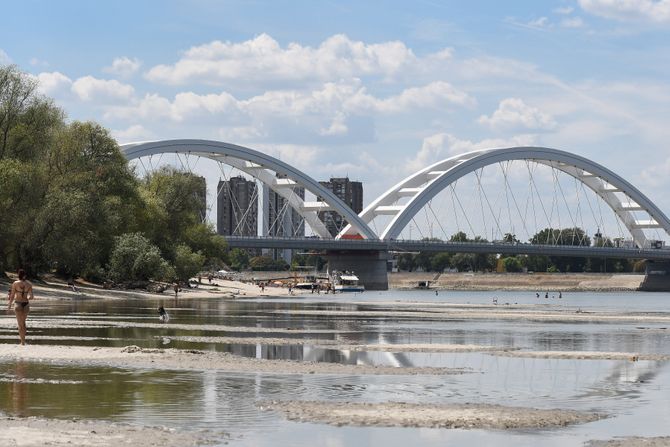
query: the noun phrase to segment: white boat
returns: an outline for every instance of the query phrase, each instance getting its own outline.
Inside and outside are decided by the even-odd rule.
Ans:
[[[353,272],[349,272],[339,273],[335,272],[333,276],[334,292],[363,292],[365,289],[364,285],[359,284],[359,279]]]

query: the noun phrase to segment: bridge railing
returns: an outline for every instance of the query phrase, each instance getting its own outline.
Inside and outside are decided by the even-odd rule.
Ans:
[[[541,255],[562,256],[595,257],[645,259],[670,259],[670,249],[650,249],[606,247],[579,246],[518,243],[484,242],[419,241],[411,240],[348,239],[325,239],[306,237],[257,237],[225,236],[230,247],[258,249],[278,249],[282,248],[328,250],[336,251],[349,250],[398,252],[425,252],[482,253]]]

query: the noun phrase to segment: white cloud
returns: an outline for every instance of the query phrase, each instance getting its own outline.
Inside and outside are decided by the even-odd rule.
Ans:
[[[69,91],[72,85],[72,80],[66,76],[59,72],[42,72],[36,76],[39,84],[38,85],[39,90],[44,94],[52,96],[59,96]]]
[[[327,129],[323,128],[319,133],[324,136],[343,135],[347,134],[348,130],[346,123],[346,117],[343,112],[338,112],[335,116],[330,125]]]
[[[132,142],[146,141],[151,140],[156,138],[155,134],[144,127],[138,124],[134,124],[126,129],[120,130],[112,130],[112,134],[114,137],[120,144]]]
[[[358,41],[353,41],[344,35],[335,35],[327,39],[318,47],[314,48],[296,43],[291,43],[284,47],[267,34],[261,34],[253,39],[239,43],[215,41],[199,46],[192,47],[173,65],[156,65],[146,73],[146,78],[154,82],[169,84],[184,84],[197,82],[219,85],[240,79],[247,81],[296,81],[313,79],[324,80],[333,80],[363,76],[376,76],[387,77],[415,64],[416,58],[412,51],[399,41],[393,41],[376,44],[368,44]]]
[[[252,135],[275,139],[280,137],[288,139],[321,137],[357,139],[371,139],[373,122],[371,118],[383,115],[407,114],[426,109],[446,110],[454,106],[469,107],[475,104],[474,98],[444,82],[438,82],[419,87],[414,87],[384,98],[378,98],[369,94],[359,82],[325,83],[320,89],[304,91],[292,90],[273,90],[247,99],[238,99],[226,92],[202,95],[191,92],[178,93],[172,101],[157,94],[149,94],[128,104],[107,107],[105,119],[168,121],[179,123],[212,124],[219,128],[218,134],[229,137]]]
[[[557,14],[563,15],[567,15],[571,14],[574,10],[574,8],[569,6],[565,6],[567,7],[559,7],[554,9],[553,12]]]
[[[549,25],[549,21],[547,17],[542,17],[532,20],[527,23],[527,26],[533,28],[544,28],[548,26]]]
[[[570,17],[563,19],[560,23],[560,25],[565,28],[580,28],[584,26],[584,22],[582,18],[580,17]]]
[[[130,58],[123,56],[114,59],[111,66],[103,68],[103,71],[109,73],[117,75],[123,77],[128,77],[136,72],[140,67],[142,63],[139,59],[135,58]]]
[[[447,157],[468,152],[485,149],[500,148],[520,146],[528,146],[536,144],[537,139],[535,135],[529,134],[523,134],[514,136],[510,138],[499,138],[485,139],[475,142],[468,140],[459,139],[448,133],[439,133],[424,138],[421,149],[417,153],[414,158],[407,161],[405,169],[409,172],[414,172]]]
[[[29,60],[30,65],[35,66],[48,67],[49,65],[49,63],[47,61],[41,60],[35,57],[34,57]]]
[[[496,130],[515,129],[522,128],[536,130],[549,130],[555,128],[556,123],[552,117],[536,108],[527,105],[521,99],[515,98],[506,98],[499,103],[499,107],[490,117],[483,115],[479,117],[478,122],[491,128]]]
[[[579,0],[579,4],[585,11],[603,17],[623,21],[633,21],[635,20],[655,23],[666,24],[670,23],[670,0]]]
[[[91,76],[86,76],[77,79],[72,85],[72,90],[81,100],[86,101],[111,99],[114,100],[131,98],[134,94],[134,88],[130,85],[121,83],[116,80],[108,80],[98,79]]]
[[[1,49],[0,50],[0,65],[5,65],[13,63],[11,59],[6,52]]]

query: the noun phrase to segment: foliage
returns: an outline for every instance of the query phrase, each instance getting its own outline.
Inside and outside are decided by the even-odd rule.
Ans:
[[[245,269],[249,266],[249,256],[248,251],[237,248],[235,248],[230,251],[229,256],[229,261],[230,267],[234,270],[239,271]]]
[[[506,272],[520,272],[524,269],[522,263],[519,258],[515,257],[506,257],[501,259],[503,267]]]
[[[317,254],[294,254],[291,265],[291,270],[298,270],[302,267],[312,268],[318,271],[322,271],[327,263],[326,258]]]
[[[249,261],[249,266],[251,270],[258,271],[273,271],[288,270],[289,266],[283,259],[274,260],[268,256],[254,256]]]
[[[177,269],[183,276],[203,259],[209,265],[220,265],[226,249],[225,241],[208,225],[202,223],[204,206],[203,179],[171,168],[161,170],[143,181],[139,180],[107,130],[92,122],[66,122],[64,113],[48,99],[38,94],[36,80],[13,66],[0,67],[0,269],[24,268],[32,274],[53,269],[65,275],[85,275],[98,279],[105,275],[103,268],[112,267],[110,274],[120,277],[166,277],[168,271]],[[137,263],[126,265],[129,259],[112,257],[112,251],[120,249],[119,235],[141,234],[150,244]]]
[[[115,244],[110,257],[109,274],[111,279],[115,281],[129,281],[155,279],[158,280],[170,280],[175,274],[174,270],[161,255],[159,249],[154,245],[145,237],[139,233],[130,233],[119,236],[115,240]]]
[[[175,253],[174,268],[177,280],[184,282],[187,282],[190,278],[195,276],[199,272],[201,271],[205,262],[205,256],[199,252],[193,252],[189,246],[184,244],[181,244],[176,248]]]

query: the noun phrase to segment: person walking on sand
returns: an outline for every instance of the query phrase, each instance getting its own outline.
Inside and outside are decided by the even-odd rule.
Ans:
[[[20,341],[20,345],[25,345],[25,340],[27,331],[26,320],[30,309],[29,306],[29,301],[34,299],[33,288],[32,284],[26,280],[26,273],[23,269],[19,269],[18,273],[19,279],[12,284],[9,292],[8,301],[8,309],[11,309],[13,302],[17,321]]]

